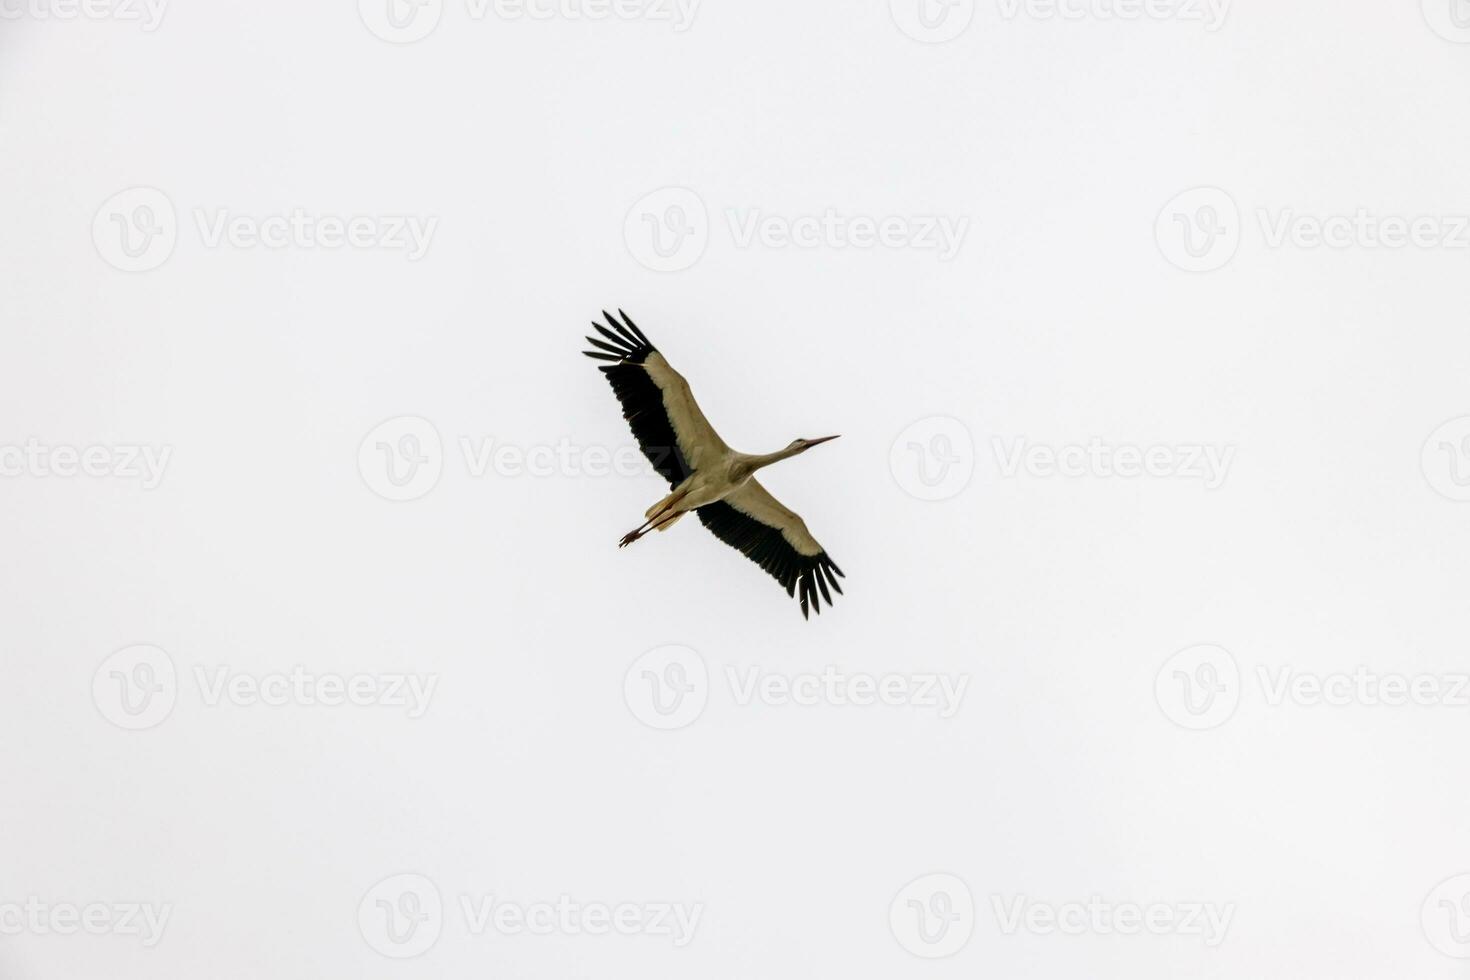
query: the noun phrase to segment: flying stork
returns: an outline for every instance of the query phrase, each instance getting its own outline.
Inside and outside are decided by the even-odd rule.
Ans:
[[[673,491],[645,512],[646,522],[620,539],[619,547],[626,547],[652,530],[665,531],[691,510],[711,532],[761,566],[794,596],[800,589],[800,606],[805,619],[813,606],[820,615],[822,601],[833,603],[828,586],[842,593],[836,577],[845,575],[808,531],[801,518],[781,504],[753,477],[756,470],[804,452],[839,436],[796,440],[777,452],[761,455],[741,453],[728,446],[703,415],[687,383],[621,309],[621,322],[603,311],[608,324],[591,323],[603,339],[586,337],[595,349],[583,352],[589,357],[614,363],[599,366],[611,385],[643,453],[671,486]]]

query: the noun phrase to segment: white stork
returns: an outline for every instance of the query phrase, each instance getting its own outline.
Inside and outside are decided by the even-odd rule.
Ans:
[[[583,352],[589,357],[615,363],[600,366],[618,398],[633,433],[651,464],[671,484],[672,492],[647,510],[645,523],[622,538],[618,547],[627,546],[652,530],[664,531],[691,510],[716,536],[761,566],[794,596],[800,588],[800,606],[805,619],[813,606],[820,613],[821,601],[832,602],[828,586],[842,593],[836,577],[844,575],[796,514],[782,505],[753,477],[756,470],[800,453],[838,436],[795,440],[777,453],[749,455],[731,449],[709,423],[695,401],[686,380],[676,372],[627,315],[620,310],[621,322],[604,312],[608,327],[592,321],[602,338],[586,337],[595,349]]]

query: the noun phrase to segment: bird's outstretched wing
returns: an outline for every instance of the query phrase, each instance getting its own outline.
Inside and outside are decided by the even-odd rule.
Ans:
[[[625,417],[642,450],[656,470],[675,487],[703,464],[722,457],[729,449],[714,430],[695,401],[685,379],[677,373],[626,314],[619,310],[621,322],[603,311],[609,327],[593,321],[593,325],[603,339],[589,336],[585,339],[596,349],[583,352],[591,358],[614,362],[600,367],[621,403]]]
[[[793,596],[800,587],[800,603],[804,618],[809,617],[809,605],[819,613],[822,601],[833,604],[828,584],[840,594],[837,577],[845,575],[811,535],[800,517],[785,507],[753,478],[720,501],[695,509],[702,523],[723,541],[739,550],[773,576]]]

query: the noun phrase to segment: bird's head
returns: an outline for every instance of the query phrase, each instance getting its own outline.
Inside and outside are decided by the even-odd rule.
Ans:
[[[817,445],[839,438],[839,434],[830,436],[812,439],[806,438],[799,438],[793,441],[788,448],[795,453],[799,453],[804,452]]]

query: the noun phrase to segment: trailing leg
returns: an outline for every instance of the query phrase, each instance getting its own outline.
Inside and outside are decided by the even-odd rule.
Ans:
[[[660,517],[650,518],[643,526],[628,533],[619,541],[619,547],[625,547],[636,541],[644,535],[654,530],[662,531],[666,529],[683,516],[683,511],[664,512]]]

